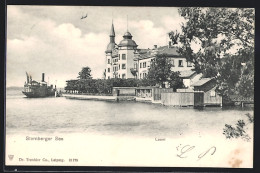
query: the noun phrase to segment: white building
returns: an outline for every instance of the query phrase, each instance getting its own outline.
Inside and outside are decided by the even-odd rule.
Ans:
[[[106,75],[106,79],[115,78],[121,78],[125,79],[129,78],[133,78],[136,77],[132,74],[131,70],[134,66],[134,53],[137,49],[137,45],[133,39],[132,41],[132,36],[130,32],[128,32],[128,31],[124,34],[123,39],[118,45],[115,43],[115,33],[113,23],[112,25],[110,35],[110,42],[107,47],[107,50],[105,51],[106,55],[106,71],[105,69]]]
[[[177,51],[177,47],[171,46],[171,42],[166,46],[158,47],[155,44],[153,49],[137,49],[138,45],[136,43],[132,38],[131,32],[127,31],[123,36],[123,40],[117,45],[115,42],[115,34],[113,22],[112,24],[110,34],[110,41],[105,52],[106,54],[106,69],[105,71],[106,75],[106,79],[115,78],[124,78],[122,79],[133,78],[142,79],[146,77],[148,73],[150,66],[152,60],[158,55],[164,54],[170,61],[173,66],[171,70],[174,71],[178,71],[181,73],[180,77],[183,78],[184,85],[187,87],[190,87],[190,85],[198,80],[201,76],[200,74],[199,76],[193,71],[194,67],[194,64],[187,61],[185,57],[182,57]]]
[[[157,45],[155,45],[153,49],[145,49],[139,50],[135,52],[135,64],[136,64],[134,68],[136,69],[138,76],[137,74],[137,78],[141,79],[145,77],[148,73],[150,66],[151,61],[155,58],[156,58],[156,55],[160,55],[164,54],[169,60],[170,62],[173,66],[171,70],[174,71],[192,71],[190,70],[194,69],[194,65],[186,60],[187,59],[183,57],[178,53],[177,52],[177,48],[173,46],[172,47],[170,43],[169,44],[168,46],[157,47]]]

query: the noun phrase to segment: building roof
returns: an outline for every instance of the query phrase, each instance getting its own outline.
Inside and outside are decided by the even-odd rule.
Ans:
[[[135,55],[136,59],[145,59],[150,58],[156,55],[156,54],[160,55],[164,54],[168,57],[181,57],[181,56],[177,51],[177,47],[170,47],[170,48],[167,46],[164,46],[160,47],[152,49],[146,49],[146,51],[139,52]]]
[[[114,48],[116,44],[114,42],[110,42],[107,47],[106,51],[104,52],[108,53],[112,53],[112,51]]]
[[[121,47],[135,47],[135,49],[138,45],[134,42],[136,41],[132,40],[132,36],[130,32],[127,31],[124,35],[123,38],[125,38],[121,41],[120,42],[118,46]]]
[[[132,47],[136,47],[139,45],[136,44],[134,40],[130,39],[123,39],[119,44],[118,46],[121,47],[128,47],[128,46]]]
[[[111,36],[115,37],[115,34],[113,22],[112,24],[110,33],[110,37]]]
[[[136,50],[137,52],[135,53],[139,54],[143,54],[147,53],[150,49],[138,49]]]
[[[211,80],[213,79],[211,78],[203,78],[201,79],[195,83],[190,86],[201,86],[205,84]]]
[[[177,52],[177,47],[170,47],[170,48],[167,46],[162,46],[164,47],[159,47],[158,50],[158,54],[165,54],[169,56],[173,56],[178,57],[181,55]]]
[[[138,86],[140,87],[136,87],[136,89],[152,89],[157,87],[154,86]]]
[[[187,70],[185,71],[180,71],[180,77],[183,78],[189,78],[195,74],[196,74],[196,72],[191,70]]]
[[[127,31],[124,35],[123,38],[126,38],[131,39],[132,37],[131,33]]]
[[[139,60],[143,59],[152,58],[153,57],[153,53],[152,50],[146,49],[147,50],[143,50],[135,54],[135,56],[134,60],[138,60],[139,58]]]

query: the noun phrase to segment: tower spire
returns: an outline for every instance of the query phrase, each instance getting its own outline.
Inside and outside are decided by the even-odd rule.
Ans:
[[[112,25],[113,23],[113,11],[112,13]]]
[[[112,24],[110,33],[110,37],[113,36],[111,37],[115,37],[114,25],[113,24],[113,18],[112,20]]]
[[[127,16],[127,33],[128,31],[128,14]]]

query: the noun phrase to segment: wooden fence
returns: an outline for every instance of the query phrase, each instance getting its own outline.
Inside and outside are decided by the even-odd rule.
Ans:
[[[172,93],[173,91],[173,89],[171,88],[153,88],[153,99],[156,100],[161,100],[161,94],[164,93]]]
[[[164,105],[181,106],[202,106],[203,104],[203,93],[186,92],[186,93],[175,92],[173,93],[161,93],[161,103]]]

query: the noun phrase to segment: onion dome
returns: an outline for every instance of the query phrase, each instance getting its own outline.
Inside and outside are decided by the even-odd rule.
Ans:
[[[132,39],[132,37],[131,33],[127,31],[124,35],[123,38],[128,39]]]
[[[108,53],[112,53],[112,51],[114,48],[116,44],[114,43],[112,43],[110,42],[107,47],[106,51],[104,52]]]
[[[110,35],[110,43],[109,43],[105,52],[106,53],[112,53],[112,51],[115,47],[116,43],[115,45],[115,34],[113,22],[112,24],[110,33],[109,37]]]
[[[118,46],[121,47],[131,47],[136,48],[138,45],[134,42],[136,41],[132,40],[132,36],[130,32],[127,31],[124,35],[123,37],[124,39],[120,42]]]

